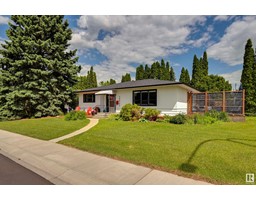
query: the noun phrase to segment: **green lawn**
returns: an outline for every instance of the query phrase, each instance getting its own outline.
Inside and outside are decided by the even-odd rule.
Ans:
[[[12,121],[8,121],[0,122],[0,129],[9,131],[36,138],[44,140],[48,140],[62,136],[68,134],[85,126],[89,123],[88,119],[84,120],[70,121],[65,121],[64,118],[43,118],[41,119],[28,119]]]
[[[251,118],[247,117],[245,122],[240,122],[218,123],[210,125],[179,125],[159,123],[151,122],[153,123],[127,122],[110,120],[106,119],[100,120],[99,124],[87,132],[69,139],[63,140],[60,143],[91,152],[138,164],[168,171],[184,176],[207,181],[218,184],[246,184],[246,173],[256,173],[256,118]]]

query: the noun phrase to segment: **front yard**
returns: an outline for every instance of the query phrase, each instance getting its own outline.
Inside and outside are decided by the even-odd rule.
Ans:
[[[8,121],[0,122],[0,129],[5,130],[16,133],[44,140],[50,140],[54,138],[57,138],[70,133],[79,129],[80,129],[85,126],[89,123],[89,119],[83,120],[69,121],[65,121],[64,118],[50,117],[51,118],[31,119],[27,119],[12,121]]]
[[[127,122],[106,119],[100,120],[99,124],[87,132],[69,139],[59,142],[63,144],[91,152],[122,160],[171,172],[184,176],[207,181],[218,184],[246,184],[246,173],[256,173],[256,118],[248,117],[245,122],[227,123],[222,122],[210,125],[179,125],[151,122],[153,123]]]

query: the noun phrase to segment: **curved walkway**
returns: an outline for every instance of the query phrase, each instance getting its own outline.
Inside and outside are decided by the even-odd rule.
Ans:
[[[62,140],[75,136],[84,132],[90,129],[96,125],[98,124],[99,119],[89,118],[90,121],[89,124],[82,128],[74,132],[67,135],[65,135],[61,137],[50,140],[50,142],[54,142],[56,143]]]

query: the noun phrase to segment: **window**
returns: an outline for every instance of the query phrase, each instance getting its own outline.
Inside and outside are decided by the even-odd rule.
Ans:
[[[83,103],[94,103],[95,101],[95,94],[83,94]]]
[[[136,104],[142,106],[157,106],[157,90],[144,90],[142,91],[133,91],[133,104]]]

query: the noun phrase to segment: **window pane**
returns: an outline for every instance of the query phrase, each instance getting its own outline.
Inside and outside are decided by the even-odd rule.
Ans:
[[[156,106],[157,104],[157,96],[156,91],[149,91],[149,105],[153,105]]]
[[[141,94],[141,105],[148,105],[148,91],[142,91]]]
[[[83,102],[86,103],[91,103],[95,102],[95,94],[84,94],[83,97]]]
[[[134,104],[140,105],[140,92],[134,92]]]

